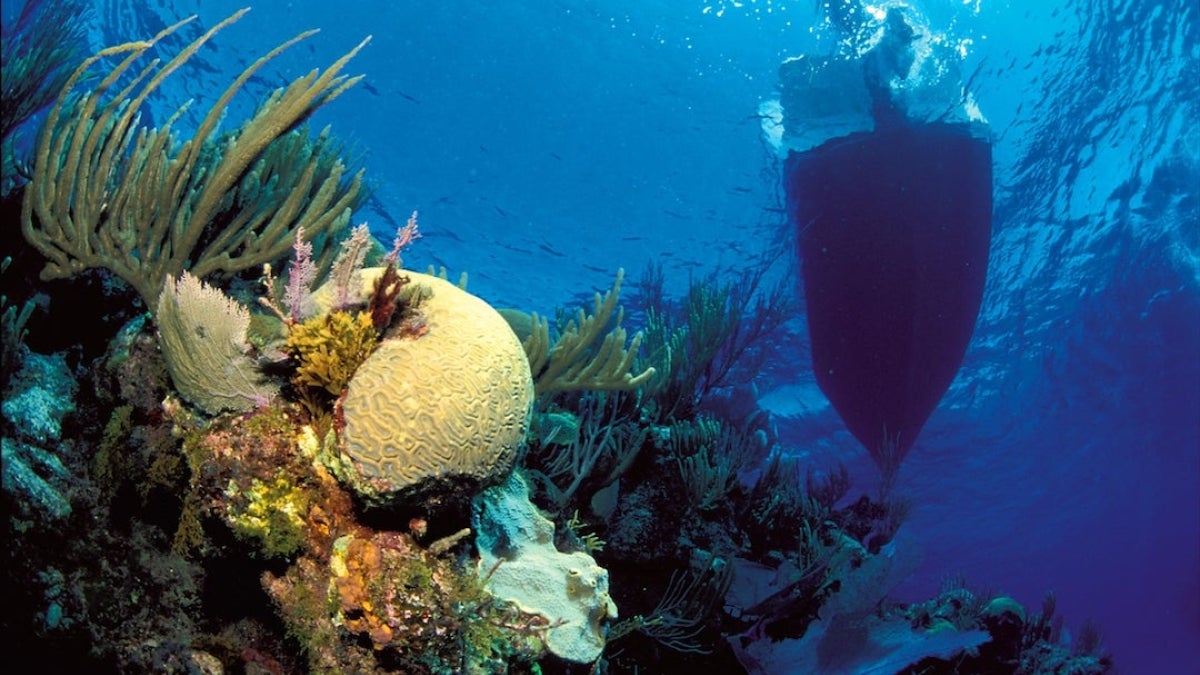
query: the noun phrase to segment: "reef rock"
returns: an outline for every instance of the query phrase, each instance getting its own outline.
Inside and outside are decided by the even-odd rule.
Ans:
[[[486,589],[498,598],[512,603],[525,613],[542,617],[546,626],[546,643],[550,652],[565,660],[578,663],[592,663],[599,657],[605,645],[605,622],[617,617],[617,609],[608,592],[608,572],[597,565],[591,556],[581,551],[566,553],[558,551],[554,545],[554,524],[542,515],[529,500],[528,488],[521,475],[514,473],[505,484],[484,490],[473,502],[473,527],[477,534],[476,544],[480,554],[478,568]]]

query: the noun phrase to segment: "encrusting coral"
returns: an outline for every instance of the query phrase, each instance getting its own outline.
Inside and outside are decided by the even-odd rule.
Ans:
[[[543,629],[536,617],[525,615],[496,602],[484,589],[475,573],[458,567],[452,558],[440,557],[419,546],[408,533],[380,532],[371,537],[348,535],[335,541],[330,566],[331,571],[330,594],[338,605],[334,622],[350,633],[368,638],[376,650],[392,650],[407,661],[421,662],[446,672],[489,672],[514,657],[530,659],[544,650],[538,636]]]
[[[328,487],[311,467],[311,459],[299,453],[297,413],[287,407],[269,406],[245,416],[223,416],[187,433],[183,450],[191,470],[190,503],[200,513],[185,513],[185,518],[195,518],[205,514],[215,514],[240,538],[266,557],[288,556],[301,548],[309,536],[310,509],[329,502]],[[193,527],[196,523],[188,522],[184,526]]]
[[[266,556],[271,557],[289,555],[303,546],[307,524],[306,519],[312,499],[304,488],[294,485],[287,473],[280,470],[269,480],[251,479],[248,489],[244,490],[231,480],[225,495],[231,499],[242,499],[241,509],[229,514],[229,522],[234,533],[243,538],[257,540]]]
[[[569,662],[594,663],[603,652],[608,621],[617,617],[618,609],[609,594],[608,572],[597,565],[591,555],[583,551],[561,552],[554,545],[554,524],[542,515],[529,500],[528,487],[519,473],[514,473],[504,484],[484,490],[474,501],[472,524],[476,531],[476,544],[480,553],[478,565],[488,591],[504,601],[510,602],[523,612],[540,618],[546,632],[546,644],[550,652]]]

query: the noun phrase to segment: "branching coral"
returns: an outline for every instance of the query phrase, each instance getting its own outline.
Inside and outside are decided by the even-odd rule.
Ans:
[[[149,95],[218,31],[242,17],[245,9],[217,24],[160,67],[154,61],[142,69],[132,84],[107,97],[108,92],[146,51],[190,20],[166,28],[152,39],[110,47],[89,58],[71,75],[49,114],[36,149],[34,173],[22,206],[22,233],[49,261],[41,274],[44,279],[65,278],[87,268],[105,267],[134,287],[151,308],[165,280],[189,268],[198,277],[259,267],[287,252],[298,226],[311,238],[343,227],[361,191],[361,174],[343,186],[341,162],[323,165],[313,156],[303,165],[284,171],[285,151],[269,149],[317,108],[341,94],[360,79],[339,75],[361,44],[319,74],[315,70],[276,91],[234,135],[212,138],[231,98],[266,62],[311,33],[303,33],[256,60],[228,87],[201,122],[192,140],[179,144],[171,127],[174,117],[160,129],[137,129],[138,110]],[[97,62],[112,55],[124,58],[90,91],[77,98],[71,92]],[[265,173],[279,179],[265,182],[255,176]]]
[[[612,641],[636,630],[677,651],[687,653],[710,653],[710,649],[705,648],[698,639],[708,621],[720,606],[733,581],[733,567],[724,560],[714,557],[706,565],[674,572],[657,606],[646,616],[637,615],[614,625],[608,639]]]
[[[0,194],[7,194],[16,183],[18,175],[26,175],[30,172],[16,153],[13,132],[37,112],[51,103],[69,79],[71,66],[81,57],[78,51],[84,40],[84,22],[80,20],[86,6],[78,0],[59,0],[55,2],[29,0],[23,4],[19,16],[13,21],[5,21],[0,31],[0,69],[5,74],[0,83],[0,140],[2,144],[3,178],[0,184]]]
[[[619,270],[613,288],[602,296],[596,293],[592,315],[587,314],[583,308],[577,310],[576,318],[568,322],[556,341],[551,341],[548,320],[535,314],[532,318],[532,332],[523,342],[534,378],[535,391],[538,396],[569,390],[621,390],[637,388],[654,375],[654,368],[646,368],[636,375],[630,372],[642,338],[639,332],[626,349],[627,331],[620,325],[625,311],[617,305],[624,272]],[[597,347],[596,342],[616,312],[613,327]]]
[[[777,452],[772,454],[757,480],[740,506],[740,519],[749,532],[752,547],[756,553],[794,548],[798,539],[797,523],[823,523],[829,516],[829,509],[803,493],[800,487],[799,460]]]
[[[646,381],[646,394],[656,405],[658,419],[668,421],[692,417],[702,399],[713,389],[738,383],[736,367],[755,373],[755,362],[747,357],[765,355],[755,350],[763,339],[792,315],[788,288],[780,283],[764,293],[758,293],[770,264],[769,260],[749,270],[736,280],[722,282],[715,276],[691,284],[684,307],[676,309],[663,297],[661,269],[649,267],[640,285],[648,319],[645,335],[646,356],[637,360],[635,369],[653,369],[657,373]]]
[[[644,446],[649,433],[649,427],[640,426],[622,417],[619,398],[602,392],[594,392],[583,396],[576,430],[562,434],[565,442],[554,443],[552,438],[540,441],[537,446],[538,456],[526,458],[530,477],[536,481],[555,510],[564,510],[581,493],[585,503],[590,500],[595,491],[612,483],[628,470]],[[592,490],[578,493],[584,485],[590,485]],[[552,431],[547,433],[557,436],[560,432]]]
[[[700,510],[712,509],[725,502],[727,495],[737,483],[737,472],[741,465],[743,456],[740,444],[747,442],[743,435],[712,420],[699,420],[715,425],[715,432],[710,430],[707,435],[690,443],[681,443],[680,446],[691,446],[690,450],[676,448],[675,457],[685,489],[685,495],[691,505]],[[687,423],[676,423],[672,428],[672,436],[682,433],[692,425]]]

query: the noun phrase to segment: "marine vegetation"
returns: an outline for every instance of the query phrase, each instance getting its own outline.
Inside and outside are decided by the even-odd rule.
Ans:
[[[637,362],[637,368],[653,368],[656,374],[647,380],[646,394],[657,419],[665,423],[694,416],[699,410],[700,403],[711,393],[743,382],[766,361],[765,339],[794,314],[794,302],[786,284],[780,282],[768,289],[762,288],[774,260],[769,258],[751,266],[736,279],[723,279],[715,275],[691,282],[685,299],[677,303],[664,296],[661,267],[649,266],[639,281],[639,298],[646,316],[645,353]]]
[[[577,412],[544,413],[537,415],[538,424],[545,428],[540,437],[531,442],[532,448],[525,458],[526,473],[534,481],[545,497],[547,506],[553,513],[567,513],[572,508],[587,507],[598,493],[618,480],[630,467],[645,446],[651,429],[628,417],[622,409],[620,397],[593,391],[579,398]]]
[[[286,347],[298,363],[291,381],[295,386],[322,389],[334,396],[340,395],[361,363],[370,355],[378,341],[378,334],[370,313],[363,311],[357,312],[336,311],[320,316],[314,317],[292,327],[288,333]]]
[[[19,305],[9,302],[8,296],[0,293],[0,391],[6,390],[10,378],[16,369],[24,352],[24,341],[27,334],[26,325],[36,306],[32,300],[27,300]],[[11,257],[5,257],[0,263],[0,276],[4,275],[11,263]]]
[[[167,27],[152,39],[110,47],[85,60],[68,79],[50,112],[36,147],[33,175],[25,191],[21,217],[23,237],[49,260],[42,272],[42,279],[65,278],[90,267],[106,268],[137,290],[147,307],[153,308],[164,282],[188,269],[197,278],[257,268],[286,254],[299,227],[311,238],[344,228],[352,209],[363,198],[360,174],[343,183],[344,164],[332,153],[318,150],[296,165],[286,153],[296,143],[289,133],[317,108],[343,93],[360,79],[339,75],[361,44],[319,74],[315,71],[271,95],[235,133],[217,136],[214,131],[230,99],[268,60],[312,33],[305,33],[273,50],[249,66],[212,106],[189,143],[179,143],[169,121],[160,129],[138,130],[135,119],[142,101],[216,33],[245,14],[243,9],[211,28],[164,64],[150,63],[133,85],[109,96],[109,91],[146,51],[192,19]],[[71,93],[97,63],[116,55],[124,58],[89,91],[77,97]],[[266,175],[274,176],[269,194],[263,194]]]
[[[67,84],[71,70],[82,57],[81,48],[84,43],[84,22],[80,20],[86,9],[85,4],[76,0],[62,0],[54,1],[30,0],[22,4],[21,12],[14,21],[4,23],[0,31],[0,69],[4,74],[0,87],[0,176],[0,196],[7,195],[18,185],[29,178],[32,172],[25,158],[19,154],[15,132],[39,111],[52,103],[55,97]]]
[[[25,239],[48,259],[45,280],[103,267],[136,290],[147,309],[123,327],[98,358],[17,352],[4,404],[0,573],[6,604],[0,628],[47,672],[603,673],[608,672],[820,672],[819,663],[849,672],[1105,672],[1097,633],[1066,650],[1051,601],[1031,618],[1014,600],[951,589],[925,604],[892,604],[887,595],[916,563],[904,537],[905,500],[850,496],[846,470],[815,474],[795,452],[777,446],[762,415],[738,416],[710,403],[762,357],[760,347],[788,312],[782,290],[760,291],[761,269],[735,283],[706,278],[679,304],[647,286],[645,331],[630,332],[619,298],[624,272],[587,307],[556,312],[556,321],[520,311],[503,312],[442,277],[406,270],[399,255],[418,238],[415,212],[385,252],[365,225],[342,232],[363,196],[361,174],[345,181],[339,146],[324,131],[313,141],[301,123],[318,107],[358,81],[339,74],[355,52],[274,92],[234,134],[217,135],[215,124],[229,98],[290,41],[250,65],[205,116],[191,142],[177,143],[171,124],[139,130],[136,113],[146,96],[241,11],[206,32],[164,63],[144,65],[135,83],[111,92],[151,46],[182,27],[99,52],[69,76],[44,125],[20,212]],[[4,304],[5,345],[20,345],[29,311]],[[86,92],[72,93],[88,72],[110,56],[124,57]]]
[[[573,318],[568,319],[560,312],[557,339],[552,338],[548,320],[533,313],[530,318],[527,336],[519,330],[534,378],[536,392],[539,397],[561,391],[596,390],[634,390],[655,375],[652,367],[640,368],[637,375],[630,373],[643,335],[638,332],[626,348],[627,331],[621,326],[625,311],[618,304],[624,271],[619,269],[613,287],[602,296],[596,292],[590,314],[583,308],[577,309]],[[595,344],[603,333],[603,340]],[[605,333],[611,321],[612,328]]]

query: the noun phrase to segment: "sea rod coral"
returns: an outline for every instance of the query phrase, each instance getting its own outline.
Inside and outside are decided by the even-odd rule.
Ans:
[[[265,63],[312,32],[300,34],[251,64],[226,90],[203,119],[191,141],[180,144],[169,122],[159,129],[137,128],[139,107],[156,88],[219,31],[246,13],[243,9],[213,27],[159,67],[151,62],[134,85],[109,96],[108,92],[145,52],[193,19],[170,26],[151,39],[106,48],[83,62],[71,75],[50,111],[36,148],[33,176],[25,193],[21,216],[22,233],[27,241],[50,260],[42,272],[42,279],[66,278],[88,268],[106,268],[134,287],[149,307],[153,307],[165,280],[188,269],[197,277],[257,268],[286,254],[298,226],[311,238],[342,229],[362,196],[361,173],[345,184],[341,179],[346,167],[320,150],[308,156],[308,166],[287,168],[291,160],[270,149],[277,143],[295,144],[291,131],[318,107],[340,95],[359,80],[339,74],[365,41],[319,74],[316,70],[273,93],[233,135],[217,137],[216,130],[230,99]],[[273,193],[248,200],[255,207],[237,210],[240,200],[229,197],[241,189],[260,189],[253,178],[265,170],[277,170],[286,185],[276,185]],[[72,93],[99,61],[112,56],[125,57],[90,90],[77,97]]]

